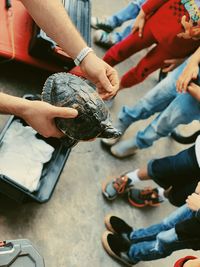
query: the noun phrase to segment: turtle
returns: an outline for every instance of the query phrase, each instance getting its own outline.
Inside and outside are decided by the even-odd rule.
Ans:
[[[56,125],[65,135],[63,139],[65,144],[69,147],[76,145],[79,141],[84,140],[88,140],[93,139],[97,137],[104,138],[118,138],[121,134],[117,129],[112,126],[110,113],[104,102],[100,97],[93,87],[89,85],[89,81],[83,79],[75,75],[68,73],[61,72],[59,73],[55,73],[48,77],[43,87],[42,94],[42,100],[56,106],[63,107],[70,107],[78,110],[78,116],[75,118],[63,119],[65,118],[55,118]]]

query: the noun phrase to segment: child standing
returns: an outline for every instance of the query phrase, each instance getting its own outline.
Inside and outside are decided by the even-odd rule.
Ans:
[[[160,68],[164,67],[164,60],[172,58],[183,58],[188,56],[196,50],[200,44],[200,41],[192,38],[186,39],[176,36],[183,31],[181,19],[184,15],[188,21],[190,18],[194,25],[200,20],[199,0],[147,0],[142,6],[141,10],[134,24],[133,33],[131,34],[125,39],[108,50],[103,59],[112,66],[114,66],[123,61],[132,55],[145,48],[149,47],[153,44],[156,44],[137,65],[122,76],[120,89],[129,87],[141,82],[151,73]]]

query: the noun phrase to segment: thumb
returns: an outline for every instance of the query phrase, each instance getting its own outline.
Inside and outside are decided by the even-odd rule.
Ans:
[[[73,118],[77,117],[78,113],[78,111],[76,109],[64,107],[55,107],[54,109],[54,113],[52,114],[56,117],[65,118]]]

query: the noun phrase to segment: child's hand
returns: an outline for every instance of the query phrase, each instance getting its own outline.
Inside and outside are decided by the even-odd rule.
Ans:
[[[188,64],[185,68],[182,73],[179,77],[176,84],[177,90],[179,93],[186,92],[188,90],[188,86],[191,81],[196,79],[198,75],[199,71],[199,69],[198,64],[188,63]]]
[[[192,195],[188,196],[188,199],[187,197],[186,202],[188,206],[191,210],[196,211],[200,209],[200,196],[199,194],[193,193]]]
[[[200,267],[200,259],[192,259],[190,260],[189,260],[185,263],[184,263],[183,267]]]
[[[143,33],[143,29],[146,21],[146,17],[145,19],[146,16],[143,10],[141,8],[140,12],[136,18],[135,21],[132,31],[132,33],[135,33],[137,30],[139,33],[139,37],[142,37]]]
[[[175,59],[168,59],[164,61],[164,64],[167,66],[163,68],[162,71],[165,73],[169,72],[173,70],[178,66],[184,62],[185,58],[179,58]]]
[[[183,26],[185,31],[176,35],[180,38],[188,39],[199,40],[200,38],[200,21],[198,21],[197,26],[193,26],[193,23],[191,19],[188,21],[186,21],[186,16],[183,16],[181,22]]]
[[[191,19],[188,21],[186,21],[186,16],[184,15],[181,20],[181,24],[183,25],[185,31],[176,35],[180,38],[188,39],[191,39],[191,37],[190,33],[193,26],[193,23]]]
[[[196,100],[200,101],[200,86],[194,83],[190,83],[192,84],[189,84],[188,89],[189,94],[195,98]]]

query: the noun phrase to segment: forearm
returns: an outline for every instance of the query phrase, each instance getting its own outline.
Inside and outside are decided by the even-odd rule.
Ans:
[[[0,93],[0,113],[3,114],[12,114],[21,117],[23,117],[23,115],[28,108],[29,106],[29,101],[22,98],[12,96],[2,93]]]
[[[73,58],[75,58],[83,48],[87,46],[85,42],[71,21],[62,4],[60,0],[21,0],[21,1],[27,9],[28,11],[35,21],[47,34],[50,37],[68,54]]]

